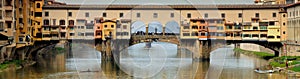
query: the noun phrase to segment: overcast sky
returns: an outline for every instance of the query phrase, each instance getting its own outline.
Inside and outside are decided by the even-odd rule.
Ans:
[[[64,2],[68,4],[85,4],[89,5],[94,4],[135,4],[142,5],[149,4],[166,5],[184,4],[211,4],[209,5],[214,4],[252,4],[254,3],[253,0],[57,0],[55,1]]]

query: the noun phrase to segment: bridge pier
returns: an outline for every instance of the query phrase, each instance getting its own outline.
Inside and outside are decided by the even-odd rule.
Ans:
[[[240,43],[234,43],[234,48],[240,48]]]
[[[202,61],[209,60],[210,54],[209,55],[210,51],[209,42],[207,41],[200,41],[196,39],[181,39],[181,46],[180,46],[181,48],[189,50],[191,53],[192,51],[192,56],[193,60],[198,61]],[[184,52],[179,52],[182,53]]]
[[[28,46],[24,46],[26,47],[23,47],[17,50],[16,51],[17,54],[16,59],[21,60],[25,60],[26,56],[25,58],[26,54],[30,48]]]

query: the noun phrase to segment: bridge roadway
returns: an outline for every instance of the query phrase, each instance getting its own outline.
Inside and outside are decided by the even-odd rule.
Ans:
[[[180,35],[132,35],[130,41],[131,39],[131,43],[130,44],[132,45],[143,42],[151,42],[156,41],[172,43],[178,45],[178,47],[185,48],[193,52],[194,53],[193,55],[194,59],[200,59],[209,60],[210,54],[208,54],[212,51],[221,47],[223,47],[230,44],[234,44],[235,46],[235,47],[239,48],[239,44],[242,43],[251,43],[260,45],[270,49],[274,51],[275,56],[279,56],[281,54],[279,53],[282,49],[283,45],[281,42],[276,42],[260,41],[242,40],[233,40],[217,39],[199,40],[195,38],[196,39],[182,39],[178,36]]]
[[[26,46],[21,48],[9,47],[9,45],[4,46],[0,46],[1,48],[1,61],[0,63],[8,60],[17,59],[23,60],[32,59],[37,55],[37,51],[48,45],[60,43],[60,44],[65,45],[62,47],[70,47],[71,43],[75,43],[76,42],[89,44],[93,46],[95,46],[96,50],[101,51],[103,60],[114,60],[119,61],[119,52],[124,50],[128,47],[135,44],[145,42],[150,42],[155,41],[166,42],[170,43],[175,44],[179,47],[177,48],[183,48],[188,50],[193,53],[193,59],[196,60],[209,60],[210,54],[210,52],[214,50],[229,44],[235,44],[235,47],[239,47],[240,42],[241,43],[252,43],[260,45],[270,49],[273,50],[276,56],[280,56],[280,50],[281,52],[283,46],[281,42],[276,42],[258,41],[228,40],[217,39],[213,40],[208,39],[208,40],[189,39],[183,39],[178,36],[180,35],[132,35],[130,39],[111,39],[103,41],[101,40],[66,40],[54,41],[42,42],[38,42],[31,46]],[[185,53],[180,51],[179,51],[179,53]]]

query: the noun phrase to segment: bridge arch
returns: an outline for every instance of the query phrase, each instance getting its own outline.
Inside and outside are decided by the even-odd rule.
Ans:
[[[140,20],[132,22],[131,29],[131,34],[136,33],[139,31],[147,32],[146,31],[146,24],[142,21],[138,21]]]
[[[177,24],[177,22],[173,20],[168,22],[165,24],[165,30],[164,28],[166,35],[172,34],[171,35],[173,34],[178,35],[179,35],[180,31],[180,26],[178,22]]]
[[[153,21],[149,23],[148,24],[148,33],[162,33],[163,31],[163,25],[158,21]]]
[[[259,42],[255,41],[223,41],[227,43],[220,43],[222,42],[216,43],[211,43],[209,47],[211,47],[211,51],[210,49],[209,54],[214,51],[225,46],[228,46],[230,44],[234,44],[234,48],[240,48],[241,46],[241,44],[251,44],[256,45],[260,47],[264,47],[266,49],[271,50],[268,52],[271,52],[272,51],[274,55],[275,56],[279,56],[280,54],[281,49],[283,46],[283,44],[279,42],[274,42],[258,41]]]

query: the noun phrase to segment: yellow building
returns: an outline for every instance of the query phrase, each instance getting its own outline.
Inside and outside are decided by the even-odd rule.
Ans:
[[[43,36],[42,33],[42,28],[43,22],[42,18],[43,12],[42,14],[43,9],[42,9],[44,1],[45,0],[36,0],[33,2],[31,2],[31,16],[33,29],[32,27],[33,31],[33,34],[32,35],[34,39],[32,40],[37,41],[41,41]]]
[[[281,38],[280,37],[280,26],[271,25],[269,26],[268,27],[268,42],[280,42]]]
[[[115,32],[116,28],[116,21],[108,20],[106,20],[102,22],[103,27],[102,36],[102,40],[111,39],[116,39],[116,30]]]

